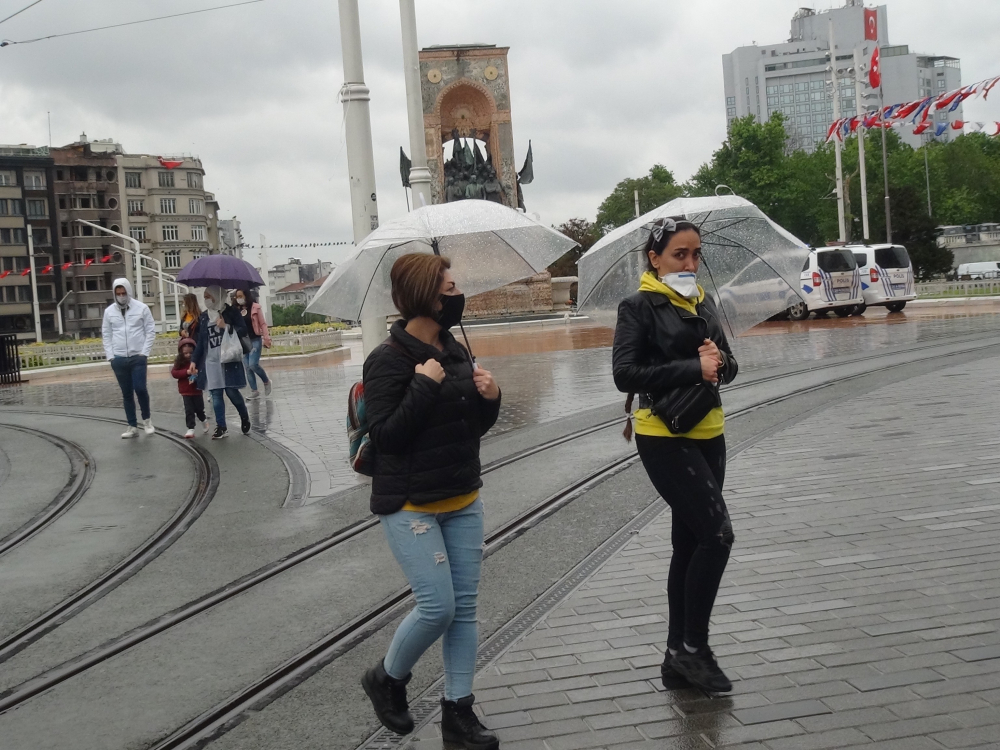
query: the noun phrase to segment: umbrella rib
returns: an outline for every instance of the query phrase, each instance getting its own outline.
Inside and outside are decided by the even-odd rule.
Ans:
[[[732,324],[728,317],[720,293],[719,306],[731,334],[735,337],[736,332],[732,325]],[[714,279],[714,276],[711,271],[710,265],[704,257],[702,260],[708,273],[713,285],[718,293],[719,288]]]
[[[588,297],[579,304],[579,308],[582,309],[587,303],[591,294],[597,289],[600,284],[622,259],[626,258],[631,253],[638,251],[639,247],[638,245],[624,252],[612,263],[608,267],[605,271],[595,283],[588,294]]]
[[[375,267],[375,271],[377,271],[385,257],[392,249],[415,241],[422,241],[419,239],[411,240],[397,244],[389,244],[386,248]],[[358,312],[360,316],[375,278],[375,274],[374,271],[364,294]]]

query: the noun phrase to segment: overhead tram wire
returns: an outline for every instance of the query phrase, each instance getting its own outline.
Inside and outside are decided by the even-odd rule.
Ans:
[[[1,24],[22,13],[29,9],[35,5],[39,4],[43,0],[36,0],[27,6],[16,12],[1,20],[0,19],[0,24]]]
[[[241,2],[190,11],[152,18],[110,25],[77,31],[50,35],[37,38],[17,41],[13,40],[0,40],[0,47],[4,47],[19,44],[27,44],[57,38],[88,33],[163,20],[235,7],[262,2],[265,0],[245,0]],[[42,1],[37,0],[35,4]]]

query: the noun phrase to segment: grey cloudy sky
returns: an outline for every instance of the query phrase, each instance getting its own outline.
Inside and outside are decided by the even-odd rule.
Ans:
[[[249,243],[264,233],[270,243],[316,242],[352,239],[341,104],[336,97],[343,80],[336,0],[266,0],[260,3],[189,17],[0,49],[0,143],[48,143],[46,112],[51,112],[53,146],[75,141],[83,130],[91,138],[115,138],[130,152],[161,154],[184,152],[200,155],[225,217],[238,215]],[[508,0],[504,2],[417,0],[419,45],[480,42],[509,46],[515,148],[520,161],[532,139],[536,180],[524,190],[528,209],[554,225],[574,216],[593,218],[599,203],[621,178],[644,174],[654,162],[664,163],[683,181],[711,156],[726,135],[721,56],[739,45],[786,40],[791,16],[805,0],[700,0],[691,3],[674,0]],[[381,221],[407,210],[398,172],[398,146],[408,147],[397,0],[360,0],[366,80],[372,91],[371,109]],[[1000,3],[977,0],[889,0],[889,39],[918,51],[962,57],[963,83],[1000,74],[996,37],[1000,22]],[[225,4],[226,0],[48,0],[0,26],[0,38],[16,40]],[[969,120],[1000,120],[1000,102],[967,105]],[[0,19],[27,4],[29,0],[0,0]],[[342,252],[323,251],[324,259],[338,260]],[[810,6],[823,11],[830,1]]]

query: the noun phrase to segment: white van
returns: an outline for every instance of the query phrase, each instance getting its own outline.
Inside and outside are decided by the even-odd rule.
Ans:
[[[857,262],[853,253],[844,247],[817,248],[810,252],[800,276],[801,282],[800,301],[788,309],[788,315],[793,320],[804,320],[813,312],[822,317],[832,310],[840,317],[847,317],[860,305],[864,303],[861,287],[861,278]]]
[[[1000,262],[994,261],[987,262],[976,262],[960,264],[957,270],[957,279],[961,281],[974,280],[995,279],[1000,278]]]
[[[889,312],[899,312],[905,307],[906,303],[917,298],[915,288],[912,264],[905,248],[901,245],[878,244],[848,246],[856,258],[860,272],[864,304],[856,310],[854,314],[861,314],[867,306],[885,306]]]

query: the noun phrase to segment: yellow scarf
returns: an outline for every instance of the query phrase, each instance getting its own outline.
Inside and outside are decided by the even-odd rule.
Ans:
[[[724,433],[724,413],[722,407],[716,407],[697,425],[688,433],[681,435],[675,435],[668,430],[662,420],[652,414],[649,409],[639,409],[635,411],[635,434],[656,437],[685,437],[691,439],[711,439]],[[697,300],[691,300],[682,296],[659,280],[654,273],[647,271],[642,275],[639,291],[664,294],[673,305],[692,314],[697,314],[696,305],[702,302],[705,297],[704,289],[698,284],[699,296]]]

